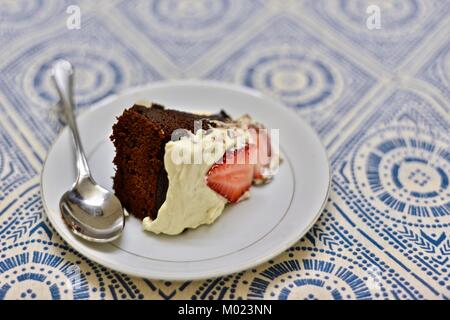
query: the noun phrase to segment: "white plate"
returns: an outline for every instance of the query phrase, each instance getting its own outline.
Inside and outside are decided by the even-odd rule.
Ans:
[[[280,129],[280,147],[285,158],[275,179],[268,185],[252,188],[252,195],[250,199],[229,207],[214,224],[200,227],[177,236],[155,235],[142,230],[140,221],[133,217],[128,217],[122,237],[111,244],[95,244],[82,240],[71,233],[62,220],[58,205],[61,195],[73,185],[75,175],[71,136],[65,127],[49,152],[42,174],[41,188],[44,205],[50,221],[64,240],[83,255],[109,268],[132,275],[148,278],[172,280],[203,279],[241,271],[265,262],[291,246],[304,235],[317,219],[327,198],[330,180],[330,172],[326,152],[319,139],[311,128],[294,113],[284,106],[255,91],[241,87],[213,82],[191,81],[175,81],[154,84],[129,90],[122,94],[108,98],[78,117],[78,123],[83,143],[95,180],[106,187],[112,189],[114,147],[109,139],[113,123],[125,108],[140,100],[150,100],[179,110],[194,111],[198,110],[216,112],[222,108],[234,117],[247,113],[270,128]]]

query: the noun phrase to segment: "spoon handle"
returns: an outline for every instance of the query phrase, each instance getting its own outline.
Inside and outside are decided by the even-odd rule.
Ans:
[[[64,114],[68,125],[71,129],[74,141],[78,172],[78,179],[90,176],[90,172],[86,158],[83,149],[74,113],[73,90],[73,86],[74,70],[72,66],[68,61],[63,60],[59,60],[53,65],[52,72],[52,77],[59,95]]]

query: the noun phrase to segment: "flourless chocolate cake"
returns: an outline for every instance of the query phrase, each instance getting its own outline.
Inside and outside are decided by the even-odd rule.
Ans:
[[[116,167],[116,172],[113,179],[115,192],[124,207],[137,218],[142,219],[148,216],[152,219],[156,218],[158,210],[165,200],[168,187],[167,173],[164,167],[164,152],[166,143],[170,141],[173,131],[177,129],[184,129],[194,132],[194,122],[202,120],[203,130],[210,126],[214,127],[212,120],[229,121],[230,117],[223,111],[215,115],[205,116],[173,110],[169,110],[158,104],[153,104],[149,107],[135,104],[134,106],[124,111],[113,128],[112,140],[116,149],[116,155],[113,161]]]

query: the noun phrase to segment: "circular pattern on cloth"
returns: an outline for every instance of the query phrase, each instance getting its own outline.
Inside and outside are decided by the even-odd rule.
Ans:
[[[22,242],[17,242],[11,245],[5,246],[0,254],[0,299],[18,298],[25,299],[75,299],[80,300],[93,298],[98,299],[98,292],[104,290],[101,285],[102,276],[98,266],[64,245],[39,239],[33,239]]]
[[[57,1],[31,0],[5,0],[1,1],[0,19],[2,30],[0,30],[0,34],[3,34],[7,36],[12,36],[25,30],[30,30],[34,28],[44,28],[48,26],[49,19],[53,18],[58,14],[62,15],[65,8],[64,3]]]
[[[358,191],[365,203],[361,206],[367,206],[385,218],[410,225],[414,225],[422,227],[442,227],[448,225],[450,216],[450,189],[449,185],[450,169],[450,157],[449,142],[442,137],[437,137],[415,127],[397,127],[383,129],[372,135],[359,144],[352,158],[351,167],[353,179]]]
[[[116,58],[111,58],[95,52],[95,50],[86,51],[76,50],[67,51],[63,54],[59,53],[40,61],[40,64],[35,63],[34,68],[30,68],[28,78],[30,82],[26,87],[34,91],[34,96],[37,95],[43,102],[54,101],[58,100],[51,78],[51,66],[57,60],[63,58],[69,60],[73,64],[76,71],[76,101],[78,106],[83,106],[94,103],[113,93],[119,88],[123,81],[122,68]]]
[[[339,12],[347,18],[347,21],[359,26],[362,19],[366,19],[367,16],[360,13],[366,13],[366,10],[369,6],[374,5],[379,7],[382,20],[383,27],[390,29],[403,28],[414,21],[420,13],[421,5],[415,0],[402,1],[398,0],[391,1],[375,0],[358,0],[354,1],[344,1],[340,2],[340,8]]]
[[[356,0],[354,1],[322,1],[317,6],[317,11],[321,7],[320,13],[326,12],[327,18],[332,19],[335,23],[339,24],[340,28],[344,28],[356,34],[366,33],[372,37],[387,39],[387,38],[394,39],[406,34],[411,34],[412,30],[419,30],[427,20],[428,16],[429,7],[434,5],[428,2],[413,0],[402,1],[398,0],[389,1],[377,0]],[[374,11],[366,11],[375,6],[379,8],[381,28],[389,30],[389,33],[373,33],[371,29],[366,28],[366,21],[368,17],[374,13]]]
[[[2,22],[15,22],[19,21],[26,20],[30,17],[37,14],[43,4],[43,0],[36,0],[32,1],[26,0],[7,0],[2,2],[2,9],[0,13],[0,19]]]
[[[153,30],[157,30],[157,34],[149,36],[158,38],[161,42],[172,41],[175,47],[193,43],[199,41],[207,41],[229,31],[229,28],[234,28],[233,24],[242,19],[243,14],[249,13],[248,3],[242,1],[234,2],[227,0],[193,0],[179,1],[173,0],[165,1],[158,0],[150,2],[140,2],[133,8],[132,13],[136,22],[141,26]]]
[[[258,273],[258,276],[254,278],[249,287],[249,297],[257,299],[277,299],[281,300],[292,299],[312,300],[321,299],[341,300],[344,299],[358,299],[365,300],[377,298],[386,298],[388,294],[386,289],[382,283],[382,276],[380,272],[376,270],[375,271],[362,266],[339,253],[326,254],[326,261],[322,256],[326,250],[321,249],[320,258],[314,253],[307,259],[290,259],[273,264]],[[297,247],[290,250],[296,251],[308,249]],[[367,271],[363,274],[358,274],[362,270],[357,271],[360,267]],[[359,268],[355,269],[357,265]]]
[[[343,88],[343,81],[341,76],[337,69],[332,66],[329,59],[322,58],[320,54],[309,54],[299,51],[291,51],[284,53],[277,48],[268,48],[254,52],[243,59],[237,72],[240,78],[239,81],[247,86],[252,87],[280,98],[289,105],[300,109],[309,108],[326,108],[332,105],[341,95]]]

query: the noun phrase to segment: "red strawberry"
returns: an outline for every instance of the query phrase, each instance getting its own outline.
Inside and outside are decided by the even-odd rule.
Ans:
[[[253,177],[254,165],[249,162],[250,153],[252,146],[248,145],[240,149],[230,152],[224,155],[222,163],[214,164],[209,171],[206,178],[207,185],[213,190],[227,199],[230,203],[234,203],[238,201],[246,191],[248,191],[252,184]]]

